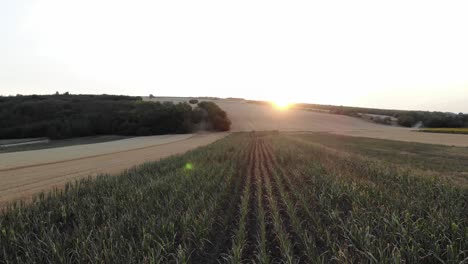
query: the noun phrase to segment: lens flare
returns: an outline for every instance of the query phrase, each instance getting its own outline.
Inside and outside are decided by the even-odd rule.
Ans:
[[[189,162],[190,163],[186,163],[184,167],[184,168],[186,171],[194,169],[193,168],[193,164]]]

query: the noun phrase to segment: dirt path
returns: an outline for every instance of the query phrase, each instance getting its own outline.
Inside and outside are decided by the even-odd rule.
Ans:
[[[176,154],[180,154],[197,147],[209,144],[227,135],[226,133],[213,133],[211,134],[200,134],[183,139],[153,146],[140,147],[135,149],[129,149],[97,155],[64,160],[43,164],[34,164],[24,165],[18,168],[11,167],[0,169],[0,206],[10,201],[31,198],[33,194],[43,191],[49,190],[55,187],[61,187],[68,181],[82,177],[93,176],[103,173],[116,174],[124,170],[148,161],[153,161]]]

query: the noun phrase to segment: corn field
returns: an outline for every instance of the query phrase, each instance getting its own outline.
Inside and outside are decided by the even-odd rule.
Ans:
[[[304,137],[271,132],[259,133],[236,133],[212,144],[181,155],[133,168],[115,177],[101,176],[69,183],[65,188],[37,196],[31,204],[16,203],[4,208],[0,216],[0,263],[464,263],[468,262],[468,188],[447,183],[443,180],[407,166],[402,167],[382,160],[336,150]]]

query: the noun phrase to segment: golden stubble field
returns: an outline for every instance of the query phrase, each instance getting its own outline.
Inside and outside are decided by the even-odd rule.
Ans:
[[[320,112],[297,110],[292,109],[283,111],[267,106],[248,103],[240,100],[212,100],[216,103],[227,113],[232,122],[231,130],[234,132],[255,130],[256,131],[276,130],[283,131],[324,132],[343,135],[384,139],[432,144],[468,147],[468,135],[443,134],[430,134],[417,132],[413,129],[401,127],[382,125],[361,119],[342,115],[337,115]],[[144,98],[145,100],[158,101],[188,102],[189,98],[153,98],[155,99]]]

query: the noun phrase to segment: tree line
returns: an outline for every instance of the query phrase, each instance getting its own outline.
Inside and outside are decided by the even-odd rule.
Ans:
[[[448,112],[415,111],[393,110],[365,108],[344,107],[336,106],[330,109],[330,113],[354,116],[359,116],[359,113],[390,116],[397,118],[397,123],[402,126],[407,127],[413,127],[419,124],[420,126],[430,128],[457,128],[468,127],[468,115],[461,113],[457,114]]]
[[[188,103],[156,102],[144,102],[141,97],[106,95],[83,95],[57,94],[55,95],[38,95],[7,97],[0,97],[0,138],[14,138],[47,137],[55,139],[111,134],[118,135],[140,136],[164,134],[193,132],[197,123],[206,122],[213,131],[226,131],[230,129],[230,121],[225,112],[212,102],[202,102],[193,108]]]

